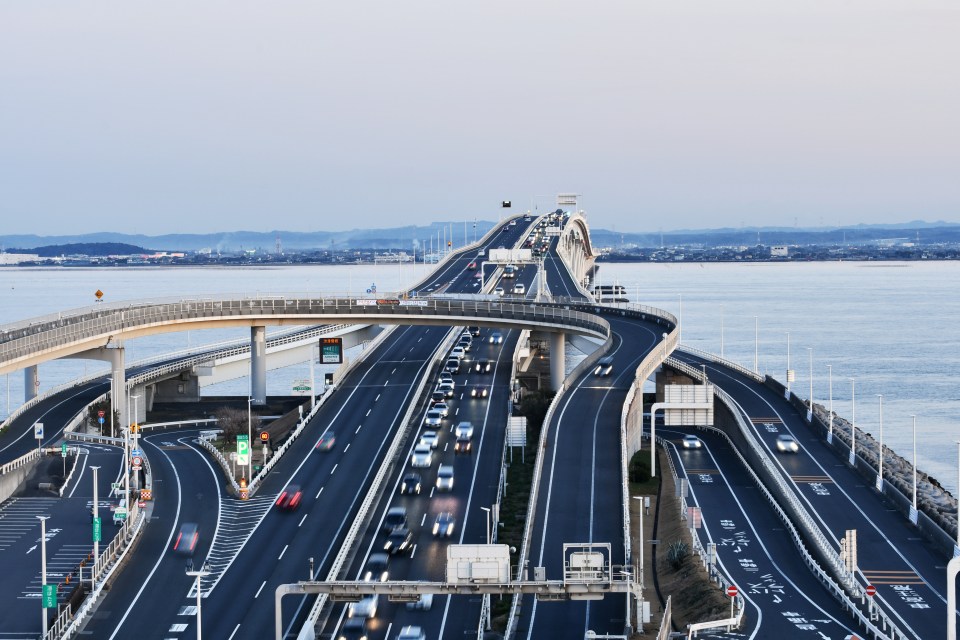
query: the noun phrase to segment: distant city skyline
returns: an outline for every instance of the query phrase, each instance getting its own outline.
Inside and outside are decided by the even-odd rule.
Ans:
[[[0,218],[0,235],[221,233],[230,230],[310,232],[497,219],[502,199],[514,202],[512,212],[553,209],[557,192],[578,192],[592,226],[626,233],[774,226],[811,228],[914,221],[960,223],[960,125],[960,77],[953,68],[960,57],[960,11],[949,0],[811,0],[657,3],[588,5],[567,0],[530,4],[495,1],[474,5],[429,1],[333,5],[297,0],[279,6],[175,0],[152,7],[111,0],[94,5],[13,0],[0,6]]]

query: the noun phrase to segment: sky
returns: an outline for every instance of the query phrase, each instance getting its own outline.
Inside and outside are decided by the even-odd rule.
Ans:
[[[498,218],[501,200],[512,200],[515,210],[553,210],[557,192],[577,193],[591,226],[626,232],[768,225],[811,227],[922,220],[960,222],[960,7],[952,0],[888,0],[484,1],[261,2],[204,0],[154,2],[5,0],[0,10],[0,234],[74,234],[103,231],[144,234],[331,230]]]

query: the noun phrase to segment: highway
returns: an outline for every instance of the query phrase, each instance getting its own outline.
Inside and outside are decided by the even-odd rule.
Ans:
[[[839,542],[847,529],[857,529],[859,567],[858,578],[862,585],[871,584],[877,588],[876,600],[891,616],[904,633],[913,638],[943,637],[946,632],[946,608],[945,559],[926,545],[908,522],[886,504],[872,488],[807,427],[806,419],[782,395],[732,369],[681,351],[678,358],[697,367],[705,365],[711,382],[730,394],[751,425],[756,438],[766,446],[779,471],[825,532]],[[775,442],[778,434],[792,434],[801,445],[798,454],[777,453]]]
[[[397,429],[417,383],[426,374],[434,352],[448,330],[440,327],[399,327],[348,376],[271,473],[250,506],[230,507],[246,525],[238,528],[220,512],[236,501],[223,495],[205,462],[197,459],[188,433],[172,445],[189,458],[155,466],[155,480],[172,487],[180,475],[181,485],[205,487],[199,500],[194,492],[166,492],[168,512],[159,512],[159,497],[151,521],[152,537],[141,542],[135,557],[123,574],[124,588],[112,588],[100,606],[100,612],[84,629],[97,637],[125,637],[134,634],[160,638],[195,637],[191,580],[185,574],[184,559],[170,552],[173,536],[184,521],[200,524],[201,542],[192,560],[198,568],[209,553],[213,574],[204,580],[203,627],[213,637],[263,637],[273,633],[272,595],[277,585],[307,578],[312,557],[316,576],[326,575],[371,481]],[[420,289],[476,291],[474,272],[465,268],[475,255],[467,252],[435,273]],[[299,485],[303,498],[298,510],[284,513],[272,506],[273,500],[287,484]],[[285,627],[295,630],[308,602],[289,600],[284,609]],[[490,236],[487,244],[515,243],[523,229],[519,225]],[[313,448],[326,430],[336,433],[336,445],[331,452],[318,452]],[[167,621],[144,630],[137,614],[149,606],[151,620]],[[170,440],[171,434],[149,438],[153,447]],[[146,449],[151,462],[159,453]],[[186,473],[193,473],[188,484],[181,477]],[[239,609],[237,602],[253,604]]]

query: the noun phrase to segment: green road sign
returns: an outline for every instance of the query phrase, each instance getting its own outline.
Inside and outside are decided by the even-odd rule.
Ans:
[[[242,465],[248,465],[250,461],[250,452],[248,436],[244,435],[237,435],[237,464]]]
[[[100,542],[102,539],[102,522],[100,517],[95,517],[93,520],[93,529],[92,527],[93,535],[93,542]]]
[[[63,442],[61,445],[61,453],[63,457],[66,457],[68,448],[67,442]]]
[[[53,584],[42,584],[42,608],[47,609],[56,608],[57,604],[57,585]]]

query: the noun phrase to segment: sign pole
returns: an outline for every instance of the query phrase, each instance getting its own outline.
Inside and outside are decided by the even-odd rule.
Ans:
[[[51,608],[49,600],[51,590],[46,583],[46,546],[45,523],[49,516],[36,516],[41,522],[41,585],[42,595],[41,599],[42,603],[41,611],[42,617],[42,637],[46,638],[48,629],[48,625],[46,609]],[[54,602],[53,606],[55,606],[55,588],[54,591]]]
[[[93,531],[94,553],[94,559],[93,566],[91,570],[91,590],[94,586],[97,572],[96,570],[99,559],[99,544],[101,537],[101,525],[98,513],[98,474],[99,466],[90,466],[93,473]]]

